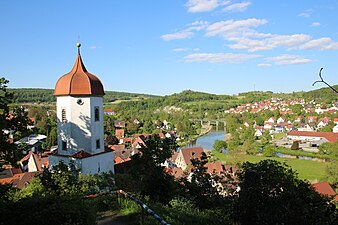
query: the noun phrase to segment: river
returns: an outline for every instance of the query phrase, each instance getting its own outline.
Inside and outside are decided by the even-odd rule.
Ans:
[[[216,139],[217,140],[224,140],[224,135],[225,135],[224,131],[220,132],[221,131],[212,131],[207,134],[198,138],[190,144],[183,147],[190,147],[201,146],[206,150],[211,150],[213,149],[213,145]]]

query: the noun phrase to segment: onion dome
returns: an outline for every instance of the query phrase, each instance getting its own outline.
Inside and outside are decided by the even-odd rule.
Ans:
[[[102,83],[101,82],[98,77],[88,72],[84,65],[80,54],[80,50],[81,44],[77,43],[78,50],[78,54],[74,66],[70,72],[60,77],[56,84],[54,91],[54,96],[64,96],[69,95],[73,96],[80,95],[101,96],[105,95]]]

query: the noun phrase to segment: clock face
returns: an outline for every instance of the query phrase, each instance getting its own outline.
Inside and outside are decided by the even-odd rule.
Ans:
[[[77,102],[78,105],[83,105],[85,103],[81,100],[83,99],[78,99]]]

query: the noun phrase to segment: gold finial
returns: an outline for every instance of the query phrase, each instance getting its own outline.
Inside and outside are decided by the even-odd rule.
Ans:
[[[80,54],[80,50],[81,44],[79,41],[77,44],[76,42],[76,45],[78,49],[78,54]]]

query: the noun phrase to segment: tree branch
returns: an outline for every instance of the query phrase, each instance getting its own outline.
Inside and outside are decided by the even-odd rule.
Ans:
[[[322,72],[323,68],[321,68],[319,72],[319,74],[320,80],[314,82],[312,85],[313,86],[317,83],[323,83],[333,90],[334,92],[338,93],[338,91],[325,81],[324,80],[322,77]]]

